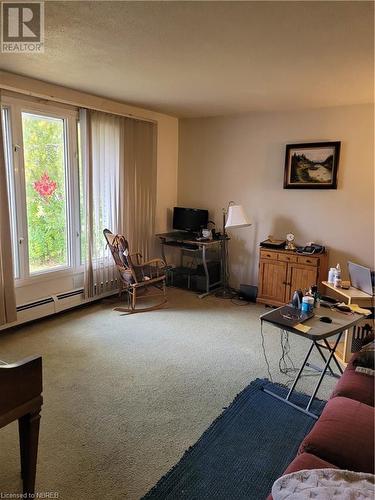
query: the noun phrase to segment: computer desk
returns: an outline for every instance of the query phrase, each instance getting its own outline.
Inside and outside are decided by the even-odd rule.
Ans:
[[[173,232],[163,233],[155,235],[160,239],[161,247],[161,255],[164,262],[168,265],[165,253],[165,247],[178,247],[181,251],[181,264],[184,251],[195,253],[193,252],[198,252],[201,254],[202,262],[205,274],[205,284],[206,284],[204,293],[198,295],[199,298],[203,298],[218,290],[222,284],[223,250],[223,239],[204,240],[190,239],[182,238],[177,232],[175,237]],[[207,262],[207,252],[215,247],[219,249],[219,257],[221,269],[221,276],[219,281],[211,282]]]

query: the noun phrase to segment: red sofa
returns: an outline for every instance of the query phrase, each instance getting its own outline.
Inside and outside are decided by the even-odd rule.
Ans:
[[[374,377],[356,372],[354,362],[358,354],[354,354],[334,390],[319,419],[310,432],[305,438],[301,444],[297,455],[284,472],[284,475],[304,469],[335,468],[350,470],[360,472],[374,473]],[[267,500],[272,500],[271,494]]]

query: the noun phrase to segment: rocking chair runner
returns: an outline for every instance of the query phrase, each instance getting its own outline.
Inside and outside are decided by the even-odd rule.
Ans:
[[[119,294],[121,298],[122,291],[126,291],[128,295],[128,307],[118,307],[113,310],[131,313],[150,311],[159,308],[167,302],[166,293],[166,277],[164,271],[166,264],[162,259],[156,258],[142,263],[142,256],[140,253],[130,254],[128,242],[123,235],[117,234],[113,234],[109,229],[104,229],[103,233],[116,265],[120,278],[120,289]],[[163,296],[162,301],[155,305],[143,308],[136,308],[137,299],[147,298],[152,296]],[[138,292],[142,291],[147,291],[150,286],[160,289],[160,293],[139,296]]]

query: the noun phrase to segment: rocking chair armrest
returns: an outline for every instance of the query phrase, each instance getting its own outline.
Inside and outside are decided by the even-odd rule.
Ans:
[[[142,265],[142,258],[143,258],[141,253],[139,252],[135,252],[137,253],[130,254],[129,257],[131,258],[135,256],[136,256],[137,264],[138,265]]]
[[[159,264],[163,267],[166,267],[166,264],[164,260],[160,258],[155,258],[153,259],[152,259],[143,263],[142,263],[141,267],[147,266],[150,265]]]

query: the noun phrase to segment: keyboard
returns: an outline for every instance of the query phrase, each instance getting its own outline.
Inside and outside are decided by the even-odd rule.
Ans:
[[[196,235],[193,233],[186,232],[182,231],[174,231],[172,232],[166,233],[162,235],[163,237],[168,238],[172,238],[178,240],[194,240],[196,239]]]
[[[196,251],[200,248],[196,245],[187,243],[184,243],[181,248],[184,249],[188,250],[192,250]]]

